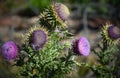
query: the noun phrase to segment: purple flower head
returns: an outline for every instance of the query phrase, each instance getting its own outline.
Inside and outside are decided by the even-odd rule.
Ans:
[[[55,10],[57,14],[60,18],[61,20],[66,21],[68,18],[70,14],[70,13],[67,7],[64,5],[60,3],[55,3]]]
[[[13,60],[17,57],[18,53],[18,48],[16,44],[12,41],[9,41],[5,43],[2,45],[2,55],[4,59],[9,60]]]
[[[113,26],[113,25],[108,28],[108,33],[109,37],[113,38],[111,39],[116,39],[120,38],[120,28],[116,26]]]
[[[80,37],[79,39],[73,42],[72,49],[74,53],[83,55],[84,56],[88,56],[90,52],[90,45],[88,40],[84,37]]]
[[[45,32],[42,30],[37,30],[33,31],[33,33],[31,35],[30,40],[30,44],[33,48],[35,50],[39,50],[43,47],[47,40],[47,36]]]

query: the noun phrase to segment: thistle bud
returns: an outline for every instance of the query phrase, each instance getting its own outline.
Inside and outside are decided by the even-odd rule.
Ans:
[[[31,27],[27,32],[27,33],[22,35],[22,36],[24,40],[24,44],[26,44],[30,46],[35,50],[40,50],[42,47],[43,49],[43,47],[47,41],[47,33],[46,29],[43,28],[39,26],[33,26],[35,27]]]
[[[109,45],[113,44],[117,44],[119,39],[117,38],[120,38],[120,28],[111,24],[108,24],[104,25],[101,31],[101,34],[104,41],[107,41],[107,44],[111,44]]]
[[[114,26],[113,25],[109,27],[108,30],[109,37],[113,38],[111,39],[116,39],[120,38],[120,28],[116,26]]]
[[[66,26],[66,22],[70,14],[69,10],[68,10],[67,6],[63,5],[65,4],[60,3],[56,3],[51,5],[49,5],[51,6],[46,9],[45,8],[45,12],[44,10],[42,14],[41,12],[40,19],[40,24],[44,26],[48,27],[49,30],[52,26],[52,29],[56,28],[57,26],[62,27]]]

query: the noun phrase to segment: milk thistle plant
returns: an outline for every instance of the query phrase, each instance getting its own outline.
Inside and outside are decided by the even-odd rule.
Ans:
[[[70,43],[66,42],[62,43],[63,40],[70,38],[66,35],[71,34],[66,30],[65,29],[67,24],[67,20],[69,16],[70,13],[68,9],[64,4],[60,3],[56,3],[51,5],[40,14],[39,24],[40,25],[31,27],[26,33],[22,35],[23,39],[23,42],[22,47],[19,48],[13,41],[9,41],[3,44],[2,47],[2,55],[5,60],[8,61],[12,60],[16,62],[15,63],[14,65],[18,66],[19,70],[15,77],[17,78],[21,77],[26,78],[62,78],[66,75],[70,73],[73,69],[77,62],[76,63],[73,57],[76,56],[75,53],[75,48],[78,52],[77,56],[78,55],[88,56],[90,52],[90,45],[88,40],[84,37],[80,37],[80,38],[77,43]],[[67,49],[67,51],[64,50]],[[77,46],[72,46],[75,45]]]
[[[23,43],[21,47],[18,46],[15,42],[11,41],[6,42],[2,45],[1,50],[1,54],[3,58],[7,61],[11,61],[9,60],[15,61],[14,65],[18,67],[19,69],[18,73],[14,74],[16,78],[22,77],[23,78],[63,78],[73,70],[76,65],[81,67],[83,65],[86,67],[90,68],[98,78],[117,78],[118,73],[116,77],[115,71],[116,73],[118,68],[115,66],[120,64],[116,62],[118,58],[116,57],[113,58],[115,51],[120,51],[117,45],[118,40],[120,37],[120,29],[110,24],[106,24],[103,28],[101,34],[103,39],[101,44],[97,44],[100,49],[99,53],[96,49],[91,50],[97,55],[99,59],[97,60],[100,62],[92,66],[88,65],[90,64],[75,61],[74,57],[77,57],[82,56],[86,57],[90,54],[91,48],[90,44],[87,38],[83,36],[79,37],[78,39],[74,39],[71,44],[67,42],[61,43],[65,40],[70,38],[72,38],[67,36],[71,34],[66,30],[65,29],[67,25],[67,20],[69,16],[70,13],[68,9],[64,4],[60,3],[55,3],[51,5],[40,14],[39,25],[35,26],[33,26],[26,32],[27,33],[22,35],[23,39]],[[114,65],[114,62],[118,64]]]
[[[120,64],[119,59],[118,61],[119,57],[119,53],[120,51],[119,46],[118,42],[119,44],[120,34],[120,28],[111,24],[107,23],[109,24],[105,24],[102,29],[101,32],[102,39],[98,45],[97,43],[97,48],[100,50],[96,50],[95,47],[92,51],[98,56],[98,63],[96,64],[92,67],[91,68],[94,73],[95,74],[97,78],[119,78],[120,74],[119,73],[119,66],[116,65]]]

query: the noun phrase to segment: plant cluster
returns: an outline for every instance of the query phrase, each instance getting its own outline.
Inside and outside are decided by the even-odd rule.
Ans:
[[[98,45],[99,50],[94,49],[92,50],[98,57],[98,63],[92,66],[89,65],[89,64],[75,61],[74,57],[83,56],[87,56],[90,54],[91,48],[90,44],[87,38],[83,36],[79,38],[72,41],[72,43],[65,41],[63,41],[72,37],[67,36],[72,34],[66,30],[67,22],[67,20],[70,14],[69,10],[68,9],[64,4],[59,3],[56,3],[52,4],[40,14],[39,25],[31,27],[26,33],[22,35],[23,39],[23,43],[24,42],[20,48],[14,41],[9,41],[4,43],[1,47],[1,54],[3,58],[7,61],[15,61],[14,65],[18,66],[19,70],[20,71],[16,74],[16,78],[18,78],[22,76],[24,78],[61,78],[65,77],[65,75],[70,73],[74,68],[75,64],[81,67],[83,65],[86,67],[90,68],[98,78],[117,78],[119,74],[116,73],[119,68],[119,67],[115,65],[119,65],[118,58],[115,53],[120,51],[120,50],[117,44],[119,42],[120,34],[120,28],[116,26],[114,26],[110,24],[106,24],[101,31],[102,40],[101,41]]]

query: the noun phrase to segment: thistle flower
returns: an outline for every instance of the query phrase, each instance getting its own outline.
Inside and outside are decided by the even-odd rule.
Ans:
[[[84,37],[80,37],[79,39],[74,41],[72,47],[73,52],[77,54],[80,54],[84,56],[88,56],[90,52],[90,45],[88,40]]]
[[[39,50],[44,46],[47,41],[47,31],[43,28],[38,27],[40,26],[34,26],[36,27],[32,27],[28,32],[25,36],[24,34],[26,44],[28,44],[35,50]]]
[[[45,32],[41,30],[35,30],[31,35],[30,45],[32,46],[34,50],[38,50],[41,49],[46,42],[47,40],[47,36]]]
[[[68,9],[64,4],[60,3],[56,3],[52,5],[48,8],[46,9],[45,10],[40,16],[40,22],[41,24],[50,28],[52,27],[50,26],[54,27],[59,26],[59,27],[63,26],[61,27],[66,26],[66,22],[70,14],[69,10]]]
[[[116,44],[118,40],[116,39],[120,38],[120,28],[116,26],[109,24],[105,24],[107,25],[104,25],[102,29],[101,34],[103,38],[103,40],[107,41],[109,45],[110,44]]]
[[[9,41],[5,43],[2,45],[2,55],[4,59],[9,60],[13,60],[17,57],[18,53],[18,48],[16,44],[12,41]]]
[[[67,7],[63,4],[59,3],[55,3],[55,5],[52,5],[54,10],[56,13],[56,17],[60,18],[60,20],[64,22],[65,21],[67,20],[70,14],[70,13]]]
[[[120,28],[116,26],[114,26],[113,25],[109,27],[108,30],[109,37],[113,38],[111,39],[116,39],[120,38]]]

